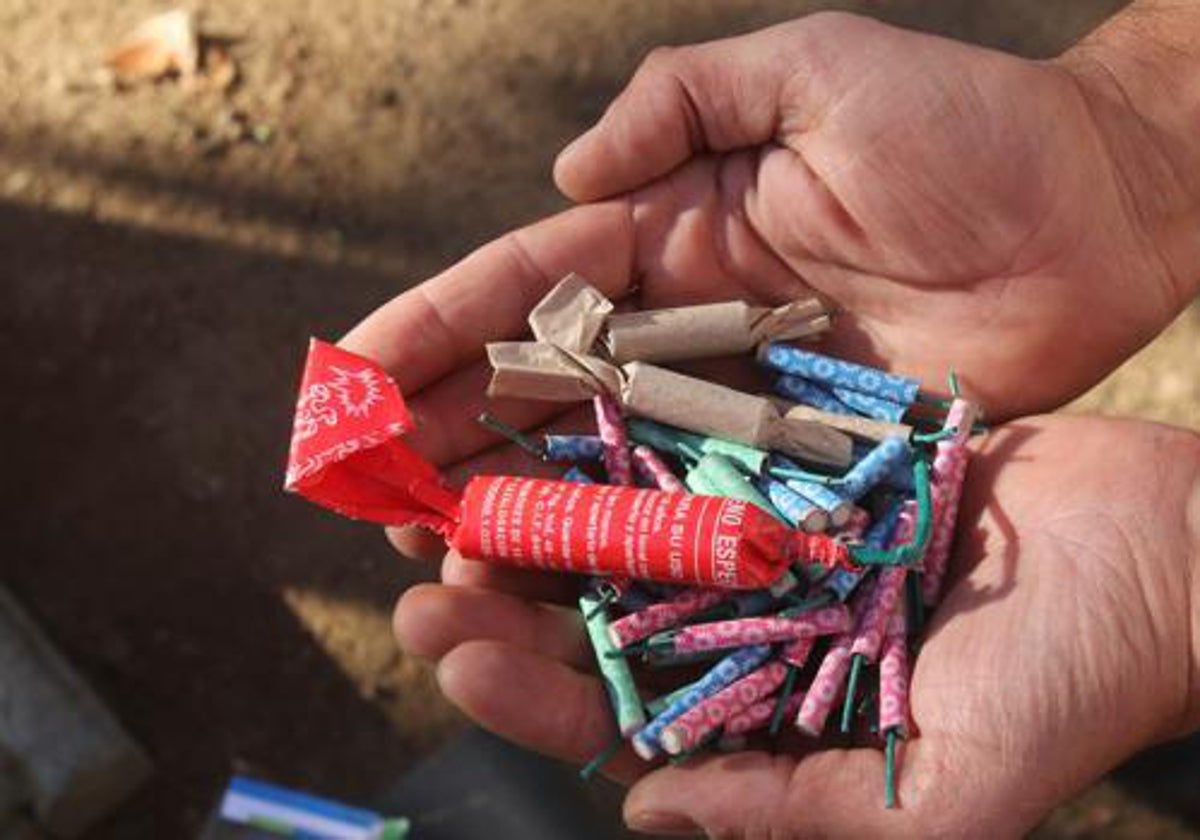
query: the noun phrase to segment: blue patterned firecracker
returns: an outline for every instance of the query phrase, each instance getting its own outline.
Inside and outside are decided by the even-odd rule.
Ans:
[[[784,468],[793,474],[783,474],[784,481],[788,487],[828,513],[833,527],[842,527],[849,520],[853,507],[848,498],[838,491],[837,487],[814,480],[806,480],[794,474],[804,472],[798,465],[785,457],[776,454],[772,456],[772,464]]]
[[[841,479],[832,486],[840,496],[852,501],[857,501],[878,485],[886,481],[898,465],[911,461],[910,446],[903,437],[890,437],[878,444]]]
[[[803,495],[798,493],[783,482],[769,477],[756,479],[757,486],[784,518],[794,527],[798,527],[807,532],[814,533],[824,531],[828,526],[830,521],[828,513]]]
[[[887,373],[873,368],[803,350],[784,344],[773,343],[764,346],[758,355],[760,363],[779,372],[794,375],[826,386],[844,388],[904,405],[911,405],[916,398],[920,385],[918,380]]]
[[[782,374],[776,378],[772,388],[778,395],[794,402],[833,414],[852,415],[857,412],[836,398],[830,390],[821,385],[798,376],[787,374]]]
[[[778,377],[773,386],[776,393],[787,399],[828,413],[866,417],[887,422],[900,422],[910,406],[838,386],[828,387],[795,375],[785,374]]]
[[[912,458],[907,458],[896,464],[883,483],[889,488],[904,493],[911,494],[915,492]],[[852,448],[851,463],[857,463],[869,454],[876,444],[866,440],[854,440]]]
[[[832,391],[835,397],[841,402],[846,405],[856,414],[873,419],[888,422],[897,423],[901,422],[911,403],[902,403],[873,395],[858,392],[848,388],[834,387]]]
[[[664,730],[679,716],[728,685],[749,673],[763,663],[771,653],[771,645],[756,645],[739,649],[720,661],[702,677],[694,683],[688,691],[673,701],[632,738],[632,744],[638,755],[648,760],[661,753],[660,738]]]
[[[591,435],[560,435],[550,434],[544,436],[544,451],[546,459],[553,462],[574,463],[599,461],[603,453],[603,445],[599,436]]]

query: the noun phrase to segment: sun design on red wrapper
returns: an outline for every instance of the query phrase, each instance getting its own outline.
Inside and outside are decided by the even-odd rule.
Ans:
[[[383,401],[379,378],[374,371],[366,368],[356,371],[351,371],[331,366],[331,370],[338,375],[328,384],[336,394],[345,414],[350,417],[361,418],[368,416],[375,405]]]

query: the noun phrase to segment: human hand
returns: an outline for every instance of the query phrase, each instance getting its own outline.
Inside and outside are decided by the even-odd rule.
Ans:
[[[1196,196],[1200,196],[1200,165],[1185,166],[1176,140],[1110,96],[1098,79],[1103,45],[1082,46],[1058,63],[1038,63],[841,14],[826,13],[732,40],[654,54],[598,125],[559,158],[557,180],[576,199],[617,194],[507,235],[375,313],[346,338],[346,346],[375,357],[393,372],[425,422],[415,442],[440,464],[463,461],[493,440],[474,426],[488,373],[481,360],[483,343],[520,337],[528,311],[562,274],[578,270],[614,298],[638,291],[643,308],[739,298],[776,305],[816,287],[843,309],[829,342],[832,351],[939,381],[950,367],[994,420],[1055,406],[1098,379],[1160,329],[1190,296],[1200,261]],[[507,418],[533,424],[552,414],[545,406],[505,405]]]
[[[438,463],[506,469],[492,456],[470,461],[493,440],[472,421],[484,403],[483,342],[521,336],[527,312],[562,274],[577,269],[614,298],[638,288],[644,307],[741,298],[777,304],[814,285],[846,309],[832,341],[838,351],[932,378],[954,365],[995,417],[1061,401],[1149,336],[1185,296],[1188,260],[1156,225],[1191,199],[1177,184],[1163,184],[1156,215],[1130,199],[1129,162],[1109,155],[1122,113],[1089,97],[1064,67],[1036,64],[834,16],[812,25],[869,27],[857,50],[911,71],[872,76],[875,107],[899,98],[926,136],[872,121],[868,98],[858,106],[861,148],[817,177],[816,159],[776,145],[691,157],[656,182],[510,234],[380,310],[345,339],[346,346],[377,358],[396,376],[419,422],[412,442]],[[1058,799],[1136,748],[1183,725],[1189,659],[1183,566],[1169,565],[1195,548],[1155,530],[1145,499],[1120,501],[1130,487],[1149,487],[1178,507],[1187,491],[1165,488],[1158,472],[1195,463],[1194,444],[1176,442],[1155,455],[1144,428],[1113,433],[1074,421],[1036,421],[1031,439],[975,469],[963,522],[968,522],[992,493],[1016,531],[993,514],[959,551],[964,581],[951,590],[914,676],[914,713],[924,735],[907,750],[900,815],[879,812],[879,758],[873,751],[831,751],[795,759],[749,754],[655,772],[633,790],[629,815],[678,814],[719,833],[882,830],[920,832],[1017,831]],[[398,636],[413,652],[439,659],[446,694],[482,723],[526,745],[579,760],[603,744],[609,722],[598,683],[567,666],[587,666],[587,652],[573,616],[526,601],[566,598],[571,582],[486,566],[451,555],[443,579],[470,587],[414,589],[397,610]],[[905,178],[893,167],[901,148],[925,164],[966,166],[955,183]],[[1002,579],[1006,552],[1018,574],[1006,596],[978,605],[972,587]],[[1097,533],[1070,524],[1092,520],[1132,527],[1159,552],[1134,552],[1113,525]],[[505,403],[498,412],[521,425],[540,423],[552,414],[545,406]],[[578,196],[588,186],[569,172],[589,156],[586,143],[560,166],[560,181]],[[858,189],[836,194],[829,185],[870,163],[889,178],[857,176]],[[990,167],[972,163],[971,151],[1008,148]],[[918,46],[919,62],[884,47],[895,38]],[[1025,677],[980,697],[978,689],[1016,671]],[[785,226],[764,215],[770,196],[782,213],[797,205]],[[796,184],[790,196],[766,181],[776,170]],[[640,771],[626,755],[613,769],[626,778]],[[1091,553],[1103,558],[1104,575],[1081,565]],[[997,460],[1029,457],[995,477]],[[839,116],[813,128],[809,137],[842,125]],[[1112,452],[1146,457],[1104,466]],[[965,141],[951,129],[981,118]],[[856,214],[862,233],[847,225],[837,207]],[[943,250],[915,245],[932,230]],[[643,140],[636,154],[653,162],[654,144]],[[1045,247],[1043,266],[1027,257],[1033,246]],[[1027,176],[1035,186],[1029,194],[1010,185]],[[823,70],[846,60],[825,50]],[[397,540],[409,554],[426,553],[411,540]],[[733,74],[739,88],[767,88]],[[1083,569],[1083,592],[1066,569]],[[1021,430],[997,433],[997,448]],[[1082,294],[1081,277],[1097,278]]]
[[[613,298],[637,291],[643,308],[737,298],[776,305],[816,287],[843,309],[827,345],[835,352],[939,381],[951,367],[993,420],[1059,404],[1097,379],[1159,330],[1187,298],[1199,256],[1181,246],[1176,232],[1195,210],[1200,167],[1171,165],[1183,153],[1129,108],[1112,104],[1095,78],[1102,50],[1081,48],[1059,63],[1037,63],[844,15],[818,15],[741,38],[654,54],[596,128],[561,156],[556,176],[568,194],[583,199],[616,194],[507,235],[377,311],[345,339],[346,346],[377,359],[396,376],[420,423],[411,443],[439,464],[479,468],[471,459],[495,440],[473,420],[486,406],[521,426],[545,422],[558,408],[526,403],[486,403],[483,344],[524,335],[527,311],[567,271],[580,271]],[[436,552],[429,539],[397,539],[410,555]]]
[[[1053,416],[1014,423],[993,434],[969,470],[960,521],[969,524],[959,538],[945,599],[930,625],[911,680],[912,714],[919,736],[905,745],[899,784],[900,810],[884,811],[882,758],[878,749],[788,749],[698,758],[686,765],[652,770],[638,780],[626,800],[626,817],[635,828],[663,833],[701,829],[719,837],[867,836],[1015,836],[1035,824],[1051,807],[1138,749],[1200,726],[1200,688],[1196,677],[1200,604],[1195,565],[1200,554],[1200,442],[1195,435],[1157,425]],[[527,746],[580,764],[613,737],[613,724],[600,681],[589,673],[590,654],[577,614],[492,589],[428,584],[406,592],[394,616],[398,641],[411,653],[436,661],[443,693],[479,724]],[[625,753],[610,766],[616,777],[632,782],[647,768]],[[534,596],[554,600],[568,581],[545,577]]]
[[[810,16],[748,36],[652,53],[597,125],[561,154],[555,176],[564,193],[580,202],[627,194],[635,227],[634,261],[647,306],[676,301],[681,286],[704,298],[750,296],[775,301],[794,295],[801,282],[821,291],[844,310],[831,345],[837,353],[938,379],[952,366],[994,419],[1056,408],[1097,381],[1163,328],[1196,291],[1200,271],[1200,182],[1190,121],[1183,132],[1153,120],[1155,101],[1170,90],[1184,108],[1183,81],[1147,90],[1124,84],[1124,66],[1141,59],[1146,74],[1154,43],[1144,26],[1121,63],[1103,33],[1054,63],[1030,61],[840,13]]]

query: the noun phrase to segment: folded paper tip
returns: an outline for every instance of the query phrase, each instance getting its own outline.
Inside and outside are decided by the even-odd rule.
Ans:
[[[312,337],[298,396],[283,490],[294,493],[350,517],[392,524],[427,524],[436,529],[453,517],[457,496],[443,488],[437,470],[400,440],[414,425],[397,384],[376,362],[333,344]]]
[[[530,312],[527,321],[537,341],[556,345],[571,353],[584,354],[590,353],[602,330],[606,319],[613,310],[613,304],[581,275],[572,272],[559,281]]]

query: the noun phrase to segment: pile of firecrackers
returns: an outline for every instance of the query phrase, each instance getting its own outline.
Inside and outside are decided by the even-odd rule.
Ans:
[[[372,362],[321,342],[313,342],[298,406],[286,487],[346,515],[391,524],[420,524],[438,531],[465,556],[498,564],[581,575],[580,609],[620,736],[582,771],[594,773],[626,743],[644,760],[684,761],[707,750],[737,750],[790,729],[815,738],[834,729],[880,742],[886,752],[885,805],[896,805],[897,743],[915,735],[908,704],[910,667],[928,614],[937,604],[947,570],[971,436],[981,429],[978,407],[961,397],[952,375],[950,400],[926,394],[917,380],[818,354],[801,346],[828,331],[832,317],[815,297],[772,309],[736,302],[622,313],[578,275],[568,275],[530,314],[533,340],[488,345],[494,372],[489,395],[594,405],[595,433],[530,435],[486,414],[479,420],[541,461],[561,465],[561,480],[508,476],[475,477],[459,492],[401,441],[413,423],[392,380]],[[772,377],[772,395],[750,394],[669,367],[690,360],[751,354]],[[645,686],[679,674],[667,693],[650,694]]]

